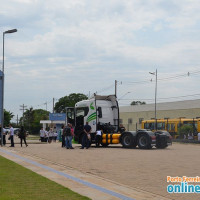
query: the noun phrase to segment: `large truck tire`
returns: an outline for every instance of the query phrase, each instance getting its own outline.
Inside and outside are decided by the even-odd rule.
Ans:
[[[138,138],[138,145],[140,149],[150,149],[151,147],[149,136],[146,134],[140,134]]]
[[[137,145],[136,141],[134,139],[133,135],[130,133],[125,133],[123,136],[122,134],[121,143],[124,149],[125,148],[135,148]]]
[[[169,133],[164,131],[158,131],[154,134],[156,134],[156,148],[160,149],[164,149],[164,148],[168,147],[168,143],[170,143],[171,139],[170,141],[170,137],[171,137]]]
[[[168,147],[167,142],[163,140],[159,139],[161,140],[156,139],[158,140],[156,144],[156,148],[160,149],[164,149],[164,148]]]

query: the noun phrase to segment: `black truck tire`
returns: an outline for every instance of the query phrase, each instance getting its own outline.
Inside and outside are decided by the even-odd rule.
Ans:
[[[156,148],[160,149],[164,149],[169,146],[165,143],[167,142],[161,141],[160,141],[156,144]]]
[[[163,149],[167,147],[168,146],[167,141],[167,136],[162,136],[164,135],[160,136],[162,135],[157,135],[156,140],[156,148],[161,149]]]
[[[149,136],[146,134],[140,134],[138,138],[138,145],[140,149],[150,149],[151,147]]]
[[[121,142],[122,146],[124,147],[122,148],[135,148],[137,145],[136,141],[134,139],[133,135],[130,133],[125,133],[122,137]]]

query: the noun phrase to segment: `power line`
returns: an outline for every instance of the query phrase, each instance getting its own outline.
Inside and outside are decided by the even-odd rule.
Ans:
[[[156,98],[159,100],[172,99],[177,98],[175,99],[180,98],[190,97],[199,96],[200,94],[200,93],[198,94],[194,94],[188,95],[178,96],[170,97]],[[155,100],[153,98],[149,99],[138,99],[133,98],[129,99],[120,99],[125,101],[132,100],[141,100],[146,101],[144,100],[148,101]]]
[[[160,78],[156,79],[159,81],[168,81],[170,80],[177,79],[193,75],[196,75],[200,74],[200,70],[195,70],[197,71],[186,72],[188,73],[179,74],[171,76]],[[151,81],[155,81],[152,79],[144,79],[146,80],[138,81],[134,81],[126,82],[126,81],[122,83],[129,84],[145,84],[150,82]]]
[[[114,86],[116,85],[112,84],[111,85],[102,89],[98,91],[97,90],[97,94],[101,93],[112,88],[114,88]]]

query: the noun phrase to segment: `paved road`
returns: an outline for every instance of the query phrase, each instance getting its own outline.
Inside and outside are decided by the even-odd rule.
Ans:
[[[180,144],[173,144],[173,146],[163,150],[154,149],[150,150],[128,149],[123,149],[118,145],[108,148],[93,148],[81,150],[79,145],[75,145],[75,150],[68,150],[60,147],[60,143],[53,143],[51,144],[32,144],[27,147],[21,148],[18,144],[14,149],[15,153],[19,154],[22,156],[28,156],[32,159],[38,159],[46,165],[49,163],[56,166],[63,167],[63,169],[69,169],[85,176],[99,177],[99,179],[108,182],[115,184],[109,187],[113,192],[122,191],[118,188],[125,188],[128,190],[123,194],[132,198],[139,199],[151,199],[152,195],[154,195],[154,199],[160,199],[165,197],[168,199],[199,199],[199,194],[175,194],[171,195],[166,192],[166,188],[168,184],[166,181],[166,176],[199,176],[198,169],[200,165],[200,161],[198,158],[200,145]],[[97,178],[88,178],[94,182],[97,181]],[[2,148],[8,150],[11,148]]]

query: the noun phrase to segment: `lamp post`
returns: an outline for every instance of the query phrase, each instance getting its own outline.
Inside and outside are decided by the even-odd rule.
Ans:
[[[4,42],[5,34],[8,34],[17,32],[17,29],[10,29],[12,30],[8,30],[4,32],[3,33],[3,52],[2,67],[2,95],[1,104],[2,102],[1,109],[1,113],[2,111],[1,116],[2,114],[1,119],[1,146],[3,146],[3,134],[4,118]]]
[[[157,110],[156,105],[157,101],[156,103],[157,97],[157,70],[156,68],[156,72],[148,72],[151,74],[156,76],[155,90],[155,128],[157,131]]]

